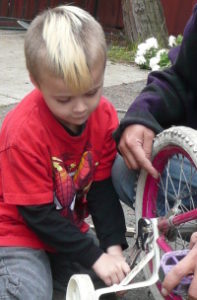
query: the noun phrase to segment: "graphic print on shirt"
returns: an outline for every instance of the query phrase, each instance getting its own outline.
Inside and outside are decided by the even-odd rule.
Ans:
[[[63,160],[57,157],[52,157],[52,161],[54,173],[56,203],[56,207],[62,209],[62,215],[70,219],[73,223],[79,227],[81,227],[84,219],[88,214],[87,210],[86,195],[91,185],[93,179],[94,167],[92,152],[90,151],[85,151],[82,156],[78,167],[74,161],[66,167],[66,161],[64,164]]]

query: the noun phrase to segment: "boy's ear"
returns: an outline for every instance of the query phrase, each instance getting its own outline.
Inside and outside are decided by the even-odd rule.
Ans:
[[[29,76],[32,83],[37,89],[39,89],[39,85],[38,84],[30,72],[29,75]]]

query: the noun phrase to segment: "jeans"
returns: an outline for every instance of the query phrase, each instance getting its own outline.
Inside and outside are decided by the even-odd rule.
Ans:
[[[170,163],[168,166],[168,172],[165,168],[161,175],[161,180],[163,183],[163,187],[165,187],[167,191],[167,197],[169,206],[168,209],[173,207],[177,198],[181,199],[182,208],[190,210],[192,208],[191,203],[193,200],[193,207],[197,208],[197,174],[196,167],[192,166],[190,161],[186,158],[182,159],[175,155],[170,159]],[[124,162],[123,158],[119,154],[117,156],[112,169],[112,181],[121,201],[133,208],[134,208],[135,204],[136,191],[137,183],[137,179],[140,172],[133,170],[129,170]],[[165,196],[161,184],[158,190],[157,201],[157,215],[161,216],[166,214],[167,207],[166,209]],[[192,201],[190,200],[192,195]]]
[[[52,280],[52,276],[50,268],[50,264],[47,256],[45,252],[40,250],[36,250],[27,248],[13,247],[0,247],[0,299],[5,299],[14,300],[18,299],[23,300],[33,300],[37,299],[42,300],[47,300],[52,299],[53,288]]]
[[[67,283],[72,275],[77,273],[80,274],[89,274],[95,284],[102,285],[101,281],[92,270],[89,270],[76,263],[65,261],[65,257],[53,254],[48,255],[45,251],[28,248],[18,247],[0,247],[0,299],[12,300],[65,300]],[[95,235],[90,231],[86,234],[92,237],[97,245],[98,241]]]
[[[112,170],[112,180],[114,187],[116,191],[119,196],[120,200],[129,206],[133,208],[134,208],[135,202],[135,189],[139,172],[133,170],[129,170],[123,160],[122,156],[118,155],[117,156],[113,165]]]

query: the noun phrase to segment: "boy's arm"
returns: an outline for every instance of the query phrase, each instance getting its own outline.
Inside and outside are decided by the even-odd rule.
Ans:
[[[90,190],[87,195],[88,207],[90,213],[92,217],[95,227],[97,235],[100,241],[101,248],[105,250],[112,246],[119,245],[124,249],[128,246],[125,235],[126,231],[125,221],[123,211],[118,197],[115,191],[112,182],[110,178],[101,181],[93,182]]]
[[[54,204],[45,204],[47,205],[33,206],[18,206],[18,210],[23,217],[25,221],[32,230],[38,235],[41,240],[50,246],[54,248],[55,251],[64,255],[66,259],[81,263],[84,267],[90,268],[100,257],[103,253],[103,251],[93,243],[92,239],[88,238],[85,234],[81,233],[79,229],[75,226],[67,219],[61,216],[60,212],[56,209]]]
[[[18,206],[19,211],[27,223],[42,240],[55,249],[57,253],[63,254],[66,260],[71,260],[79,263],[88,268],[92,268],[99,277],[104,281],[106,285],[110,285],[121,282],[130,269],[123,256],[116,256],[112,253],[110,254],[104,253],[101,249],[94,245],[93,241],[84,234],[79,231],[75,226],[70,223],[70,221],[60,215],[59,211],[56,210],[54,204],[46,204],[48,205],[36,206]]]

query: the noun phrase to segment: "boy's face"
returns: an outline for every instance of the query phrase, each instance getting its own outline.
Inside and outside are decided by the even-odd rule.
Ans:
[[[91,88],[81,95],[75,95],[72,93],[70,93],[66,86],[66,84],[61,78],[53,77],[49,75],[45,75],[42,79],[39,87],[44,97],[46,103],[50,110],[58,121],[64,125],[69,128],[74,132],[77,132],[79,126],[85,123],[90,115],[96,108],[99,103],[102,91],[103,83],[104,72],[104,68],[102,63],[96,65],[92,71],[93,84]]]

